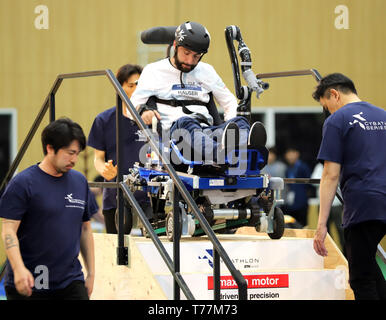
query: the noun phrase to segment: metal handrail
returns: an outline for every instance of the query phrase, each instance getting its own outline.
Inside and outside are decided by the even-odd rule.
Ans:
[[[1,196],[6,186],[14,174],[22,159],[43,118],[46,114],[53,101],[52,99],[55,95],[59,88],[63,80],[63,79],[72,78],[107,75],[107,69],[102,71],[95,71],[78,73],[64,74],[58,75],[51,89],[44,102],[27,135],[14,159],[11,164],[10,167],[3,180],[0,187],[0,194]],[[52,120],[52,111],[51,109],[50,119]]]
[[[322,77],[316,69],[303,69],[305,70],[285,71],[281,72],[263,73],[257,74],[256,77],[260,79],[276,78],[281,77],[302,76],[306,75],[310,75],[314,77],[316,81],[321,81]]]
[[[239,291],[239,299],[247,300],[247,285],[246,281],[239,270],[237,270],[205,218],[177,174],[175,170],[168,161],[161,148],[152,135],[126,94],[122,87],[110,69],[102,70],[73,73],[63,74],[58,75],[35,120],[23,143],[4,178],[0,187],[0,195],[2,194],[6,186],[14,174],[22,159],[43,118],[50,108],[50,121],[55,120],[55,95],[64,79],[98,76],[107,76],[114,88],[117,94],[117,115],[116,119],[117,125],[116,135],[117,151],[117,166],[118,172],[117,176],[118,182],[122,182],[121,162],[122,154],[120,141],[119,137],[122,129],[121,123],[123,118],[122,111],[122,102],[124,102],[137,125],[143,132],[153,150],[154,150],[161,160],[179,192],[193,212],[195,216],[199,221],[202,228],[213,245],[214,249],[222,259],[225,264],[238,285]],[[117,259],[119,264],[127,264],[127,249],[124,245],[124,235],[123,224],[124,220],[123,207],[123,195],[130,200],[130,194],[123,184],[119,183],[117,192],[118,226],[118,246],[117,251],[118,255]],[[181,280],[174,270],[170,269],[177,283],[184,292],[187,298],[193,298],[185,283]],[[150,235],[155,232],[149,222],[143,224]],[[140,207],[134,198],[131,202],[138,214]],[[169,261],[161,250],[160,254],[169,268]],[[155,241],[158,250],[162,245],[161,242]],[[219,279],[219,274],[215,278]]]
[[[142,223],[159,252],[178,285],[183,291],[188,300],[192,300],[195,298],[186,284],[179,271],[176,272],[174,267],[173,262],[159,238],[153,229],[150,223],[145,214],[127,185],[121,182],[120,186],[123,192],[124,197],[132,204]]]

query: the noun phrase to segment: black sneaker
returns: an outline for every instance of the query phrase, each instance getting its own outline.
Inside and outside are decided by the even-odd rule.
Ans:
[[[267,137],[266,130],[263,124],[262,123],[257,121],[251,126],[248,138],[248,147],[252,148],[253,149],[261,149],[265,147],[267,141]]]

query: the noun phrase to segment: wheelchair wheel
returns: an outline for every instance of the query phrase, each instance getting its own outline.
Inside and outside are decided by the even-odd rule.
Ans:
[[[173,242],[174,236],[174,228],[173,213],[171,212],[169,212],[166,218],[165,225],[167,239],[171,242]],[[179,215],[180,229],[179,234],[179,238],[181,238],[182,230],[182,222],[181,215]]]
[[[273,226],[274,232],[272,233],[268,233],[269,237],[272,239],[280,239],[282,236],[284,232],[285,226],[284,215],[281,209],[277,207],[275,207],[274,212],[274,217]]]
[[[132,228],[133,222],[133,216],[131,210],[131,208],[125,205],[124,208],[123,212],[124,214],[124,221],[123,226],[124,234],[130,234]],[[115,217],[115,223],[117,231],[119,230],[119,215],[118,210],[116,210]]]

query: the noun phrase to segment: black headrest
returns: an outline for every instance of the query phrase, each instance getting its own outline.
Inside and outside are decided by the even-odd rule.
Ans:
[[[172,44],[175,38],[175,32],[177,28],[177,26],[163,26],[159,27],[154,27],[146,30],[141,33],[141,39],[143,43],[148,44],[165,44],[169,45]]]

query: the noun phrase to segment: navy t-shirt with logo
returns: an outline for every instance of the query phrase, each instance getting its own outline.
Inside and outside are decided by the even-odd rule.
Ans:
[[[317,159],[341,163],[340,186],[342,190],[344,203],[343,228],[362,222],[370,220],[380,220],[386,222],[386,111],[366,102],[354,102],[346,105],[335,112],[326,120],[323,129],[323,137]]]
[[[40,169],[38,165],[34,165],[17,174],[9,183],[0,201],[0,217],[20,221],[17,233],[22,258],[25,265],[36,279],[43,276],[42,270],[47,270],[49,287],[44,289],[53,290],[62,289],[75,280],[84,280],[81,266],[78,257],[80,250],[80,240],[82,224],[89,219],[98,209],[94,196],[89,189],[86,178],[79,172],[71,170],[59,177],[51,176]],[[13,272],[9,262],[7,262],[4,285],[14,287]]]
[[[105,161],[112,160],[114,165],[117,165],[116,154],[116,107],[113,107],[98,114],[94,121],[88,137],[88,145],[94,148],[105,152]],[[134,163],[139,161],[139,153],[145,142],[139,141],[139,129],[134,121],[124,116],[124,135],[122,140],[123,158],[124,160],[121,166],[123,174],[127,174],[129,168],[133,167]],[[106,210],[112,209],[117,207],[116,198],[116,188],[103,188],[103,209]],[[145,198],[145,196],[136,191],[136,198]]]

